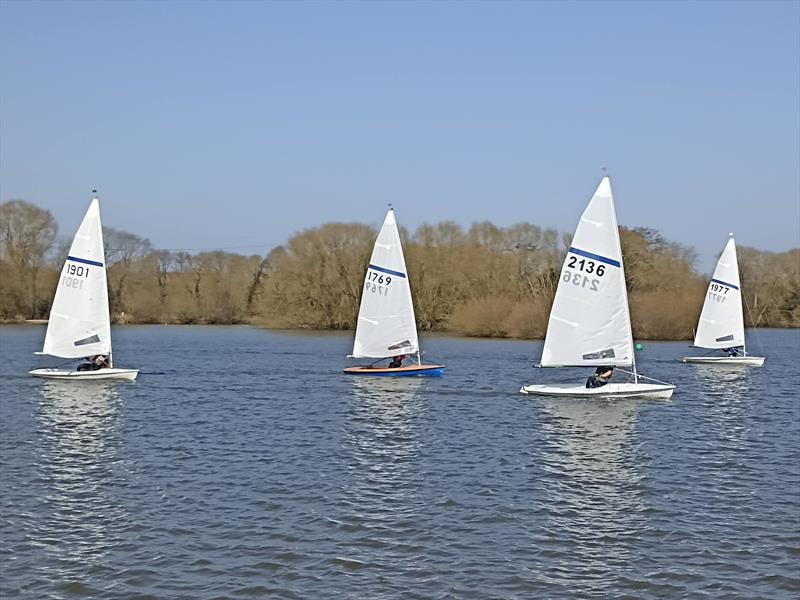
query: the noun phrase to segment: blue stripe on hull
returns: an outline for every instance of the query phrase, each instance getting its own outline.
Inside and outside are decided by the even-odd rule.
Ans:
[[[366,369],[362,371],[345,371],[346,374],[355,375],[375,376],[384,377],[402,377],[425,376],[439,377],[443,375],[444,367],[438,367],[440,368],[416,370],[392,371],[374,372]]]

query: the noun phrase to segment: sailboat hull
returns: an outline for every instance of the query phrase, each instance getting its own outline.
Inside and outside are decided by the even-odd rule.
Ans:
[[[576,384],[540,384],[524,385],[520,390],[522,394],[556,397],[593,398],[652,398],[667,399],[672,396],[675,386],[668,384],[622,383],[610,383],[598,388],[589,388]]]
[[[89,381],[112,380],[125,380],[132,381],[136,379],[139,371],[134,369],[123,369],[115,368],[101,369],[94,371],[78,371],[49,368],[42,368],[29,371],[29,374],[35,377],[59,380],[76,380]]]
[[[432,376],[437,377],[443,375],[444,365],[435,365],[414,364],[395,368],[360,366],[348,367],[343,370],[344,374],[357,375],[398,377],[411,376]]]
[[[752,366],[759,367],[763,365],[766,357],[750,356],[737,357],[724,356],[720,357],[716,356],[699,356],[695,357],[683,357],[683,363],[700,364],[709,364],[731,366]]]

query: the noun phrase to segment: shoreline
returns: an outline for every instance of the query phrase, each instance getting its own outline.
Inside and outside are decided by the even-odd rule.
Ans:
[[[230,323],[188,323],[170,322],[164,323],[142,322],[111,323],[115,326],[167,326],[190,327],[194,326],[215,327],[247,326],[274,332],[290,332],[317,333],[321,334],[326,333],[347,332],[354,334],[354,329],[318,329],[298,327],[269,327],[250,322]],[[456,332],[447,330],[432,330],[420,332],[420,335],[433,335],[464,339],[487,340],[530,341],[543,341],[544,337],[529,338],[505,336],[477,336],[460,334]],[[44,325],[48,323],[48,319],[29,319],[25,320],[0,320],[0,325]],[[673,342],[692,341],[692,337],[676,338],[637,338],[637,340],[656,342]],[[768,329],[783,330],[800,330],[800,327],[747,327],[746,329],[764,330]]]

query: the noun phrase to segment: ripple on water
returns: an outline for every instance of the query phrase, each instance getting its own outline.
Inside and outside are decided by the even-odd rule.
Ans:
[[[349,378],[339,374],[348,343],[346,336],[282,335],[245,328],[120,328],[118,352],[138,359],[145,374],[133,385],[87,387],[47,383],[5,374],[28,370],[24,357],[40,342],[25,329],[9,329],[2,342],[17,348],[2,365],[0,392],[1,597],[6,598],[426,598],[794,598],[800,594],[797,566],[800,555],[800,408],[795,398],[800,379],[795,365],[800,343],[795,332],[764,332],[773,341],[764,369],[719,371],[679,364],[683,344],[648,344],[641,368],[679,385],[671,402],[598,402],[520,397],[520,382],[585,376],[582,372],[528,371],[538,343],[434,339],[425,346],[449,365],[444,378],[403,380]]]

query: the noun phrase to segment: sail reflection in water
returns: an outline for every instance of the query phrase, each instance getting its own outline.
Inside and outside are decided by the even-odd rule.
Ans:
[[[424,478],[420,473],[420,424],[426,411],[422,391],[427,382],[414,378],[354,378],[350,381],[354,391],[345,425],[343,445],[351,452],[342,511],[339,521],[344,533],[339,544],[340,560],[349,565],[385,567],[402,579],[408,576],[409,582],[420,581],[420,564],[418,516],[425,509],[419,488]]]
[[[613,581],[613,576],[626,570],[633,558],[630,548],[635,547],[635,532],[643,530],[648,505],[644,498],[638,467],[636,425],[637,413],[644,400],[620,399],[614,401],[567,399],[552,399],[544,402],[542,458],[549,482],[548,496],[542,499],[547,516],[542,536],[536,542],[546,556],[555,561],[547,575],[550,582],[579,595],[582,587],[597,592],[599,583]]]
[[[702,390],[700,420],[698,426],[709,432],[713,432],[701,449],[702,460],[696,462],[696,474],[703,475],[706,485],[725,487],[730,488],[735,485],[738,494],[742,494],[742,502],[747,503],[747,494],[752,493],[755,483],[752,479],[753,472],[741,459],[741,454],[748,444],[749,429],[753,424],[749,418],[750,404],[753,397],[750,390],[753,377],[760,376],[749,369],[741,369],[739,365],[699,364],[693,366],[698,378],[697,384]],[[724,463],[725,469],[708,469]]]
[[[736,365],[727,365],[721,364],[709,365],[699,364],[694,366],[698,379],[697,385],[702,388],[703,396],[707,395],[716,400],[729,401],[736,401],[744,399],[750,391],[751,380],[754,375],[748,370],[743,370]]]
[[[74,572],[85,573],[87,564],[99,569],[110,560],[108,556],[117,542],[117,533],[127,524],[126,514],[113,492],[115,474],[118,470],[118,461],[120,400],[113,385],[100,382],[87,382],[77,386],[73,382],[45,381],[42,386],[42,398],[38,414],[41,455],[37,462],[44,488],[39,500],[43,517],[29,534],[30,541],[57,561],[61,568],[54,569],[52,560],[48,561],[49,568],[38,571],[36,580],[62,583],[80,578],[70,576]]]

